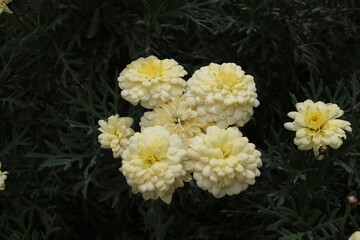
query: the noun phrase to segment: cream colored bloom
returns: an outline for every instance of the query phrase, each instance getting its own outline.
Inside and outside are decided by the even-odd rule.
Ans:
[[[185,90],[186,82],[181,78],[188,73],[175,60],[169,59],[159,60],[156,56],[151,56],[146,58],[139,58],[128,65],[120,74],[118,79],[120,88],[123,89],[121,93],[122,97],[134,105],[138,105],[139,101],[141,105],[146,108],[153,108],[160,103],[169,101],[172,97],[181,96]]]
[[[217,198],[223,197],[225,195],[233,195],[245,190],[251,185],[255,183],[255,177],[260,175],[258,168],[262,166],[260,157],[262,153],[255,149],[255,145],[249,142],[236,127],[231,127],[227,129],[222,129],[217,126],[211,126],[207,128],[206,133],[198,136],[190,140],[190,147],[188,150],[188,158],[194,169],[193,177],[199,187],[210,192]]]
[[[176,97],[168,103],[163,103],[152,111],[144,113],[144,116],[141,118],[140,125],[142,129],[147,127],[154,126],[164,126],[169,132],[173,134],[177,134],[185,140],[193,137],[201,132],[206,128],[208,124],[200,119],[197,112],[187,105],[180,97]]]
[[[360,231],[357,231],[355,232],[350,236],[348,240],[360,240]]]
[[[196,110],[205,122],[213,122],[217,125],[223,128],[235,124],[240,127],[250,120],[250,119],[253,114],[253,107],[257,107],[259,104],[257,97],[255,83],[253,77],[245,74],[241,67],[233,63],[224,63],[221,65],[212,63],[209,65],[201,68],[194,73],[187,83],[187,91],[185,95],[187,105],[195,107]]]
[[[0,14],[3,12],[10,13],[14,13],[8,8],[7,4],[13,1],[14,0],[0,0]]]
[[[158,126],[145,128],[141,133],[136,133],[130,140],[129,146],[125,151],[123,155],[123,165],[119,170],[123,173],[127,180],[127,182],[132,188],[133,193],[142,193],[145,200],[159,198],[169,205],[172,199],[172,195],[177,187],[183,187],[183,181],[190,181],[190,174],[186,171],[184,166],[186,157],[186,152],[184,144],[179,136],[175,134],[170,134],[164,127]]]
[[[98,140],[100,143],[102,148],[109,149],[111,148],[113,153],[114,158],[119,158],[127,146],[130,137],[135,133],[133,129],[130,128],[133,122],[133,119],[129,117],[119,117],[119,115],[113,115],[108,118],[107,121],[101,120],[97,121],[101,128],[97,129],[102,133],[98,136]]]
[[[291,122],[284,123],[285,128],[292,131],[296,131],[296,135],[294,142],[300,150],[308,150],[313,149],[314,154],[319,160],[323,158],[323,156],[319,154],[318,148],[323,145],[327,145],[335,149],[339,148],[343,144],[342,138],[346,139],[346,135],[344,130],[351,132],[352,130],[348,121],[340,120],[335,118],[342,116],[344,112],[335,104],[326,104],[320,101],[315,103],[311,100],[306,100],[305,102],[301,102],[296,104],[297,111],[289,112],[287,115],[295,121]]]
[[[0,164],[0,190],[4,190],[5,188],[5,180],[7,179],[7,175],[9,173],[5,171],[6,172],[2,172],[1,169],[1,161]]]

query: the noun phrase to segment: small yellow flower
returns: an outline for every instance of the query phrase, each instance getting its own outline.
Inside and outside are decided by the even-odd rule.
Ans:
[[[214,123],[220,127],[225,128],[231,125],[243,126],[247,122],[248,122],[253,114],[253,108],[259,105],[257,98],[255,83],[253,77],[245,74],[241,67],[233,63],[225,63],[221,65],[213,63],[209,65],[201,68],[194,73],[187,83],[187,91],[184,96],[186,100],[187,105],[194,107],[203,120],[210,123]]]
[[[164,126],[169,132],[173,134],[177,134],[185,140],[193,137],[201,132],[206,128],[208,124],[200,119],[197,112],[190,107],[188,107],[184,101],[182,101],[180,97],[176,97],[168,103],[163,103],[152,111],[145,113],[140,122],[140,126],[144,128],[152,126]]]
[[[199,187],[210,192],[217,198],[223,197],[225,195],[233,195],[245,190],[251,185],[255,183],[255,177],[260,175],[258,168],[262,166],[260,157],[262,153],[255,149],[255,145],[249,142],[236,127],[231,127],[227,129],[222,129],[217,126],[211,126],[207,128],[206,133],[190,139],[190,147],[188,153],[189,162],[193,167],[194,172],[193,176],[196,182]]]
[[[0,164],[0,190],[4,190],[5,188],[5,180],[7,179],[7,175],[9,173],[5,171],[6,172],[2,172],[1,169],[1,161]]]
[[[101,128],[97,129],[102,133],[98,136],[98,140],[100,143],[102,148],[109,149],[111,148],[113,153],[114,158],[119,158],[127,146],[130,137],[134,134],[134,130],[130,128],[133,122],[133,119],[129,117],[119,117],[119,115],[113,115],[108,118],[107,121],[101,120],[97,121]]]
[[[360,231],[357,231],[355,232],[350,236],[348,240],[360,240]]]
[[[121,93],[122,97],[134,105],[136,105],[140,102],[143,107],[150,109],[161,103],[171,100],[171,98],[182,95],[186,86],[186,82],[181,78],[188,73],[175,60],[169,59],[159,60],[156,56],[152,56],[145,58],[139,58],[128,65],[120,74],[118,79],[120,88],[123,89]]]
[[[181,187],[184,185],[183,181],[190,181],[191,176],[185,169],[184,165],[186,157],[186,152],[184,144],[179,136],[175,134],[170,134],[164,127],[158,126],[145,128],[141,133],[136,133],[130,138],[129,146],[125,151],[123,155],[123,164],[120,170],[126,178],[128,183],[132,188],[132,193],[142,193],[144,199],[160,199],[169,205],[172,199],[172,195],[177,187]]]
[[[0,14],[3,12],[10,13],[14,13],[8,8],[7,4],[8,4],[14,0],[0,0]]]
[[[327,145],[335,149],[339,148],[343,144],[342,138],[346,139],[346,135],[344,130],[351,132],[352,130],[348,121],[336,119],[343,115],[344,112],[335,104],[326,104],[320,101],[315,103],[309,99],[304,102],[301,102],[296,104],[297,111],[289,112],[287,115],[295,121],[291,122],[284,123],[285,128],[292,131],[296,131],[296,135],[294,142],[300,150],[308,150],[313,149],[314,154],[319,160],[323,158],[323,155],[319,155],[319,148],[324,145]]]

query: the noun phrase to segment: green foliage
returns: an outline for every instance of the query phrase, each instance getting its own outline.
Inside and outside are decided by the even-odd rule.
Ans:
[[[14,14],[0,14],[0,116],[1,138],[0,159],[3,171],[9,171],[5,190],[0,192],[0,239],[7,239],[191,239],[346,239],[354,230],[360,230],[359,206],[348,210],[343,199],[350,193],[359,194],[360,178],[360,64],[359,1],[261,0],[166,0],[122,1],[16,0],[9,4]],[[188,72],[187,79],[197,69],[210,63],[235,62],[255,78],[261,105],[255,111],[254,118],[240,130],[262,151],[263,167],[255,185],[238,195],[216,199],[206,192],[199,190],[193,181],[175,192],[171,205],[166,205],[160,201],[144,201],[140,195],[133,194],[118,169],[122,161],[113,158],[111,152],[101,149],[97,141],[99,120],[116,113],[135,118],[133,129],[139,130],[138,122],[145,109],[139,106],[133,106],[121,98],[116,78],[123,68],[133,60],[151,54],[164,58],[175,58]],[[284,130],[283,123],[289,121],[285,114],[295,109],[294,104],[307,99],[335,103],[345,112],[343,119],[350,121],[353,130],[339,149],[330,151],[323,161],[317,161],[310,151],[299,151],[293,143],[294,133]]]

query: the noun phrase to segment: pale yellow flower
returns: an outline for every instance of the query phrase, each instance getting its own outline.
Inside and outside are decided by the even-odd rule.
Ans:
[[[119,170],[123,173],[128,183],[132,188],[132,193],[142,193],[144,199],[160,199],[169,205],[172,199],[172,195],[177,187],[181,187],[184,185],[183,181],[190,181],[191,177],[189,173],[185,170],[184,163],[186,159],[186,152],[184,144],[179,136],[175,134],[170,134],[164,127],[158,126],[145,128],[141,133],[135,133],[130,139],[129,147],[124,151],[122,166]]]
[[[327,145],[335,149],[339,148],[343,144],[342,138],[346,139],[346,135],[344,130],[351,132],[352,130],[348,121],[340,120],[335,118],[342,116],[344,112],[335,104],[326,104],[320,101],[315,103],[311,100],[306,100],[305,102],[301,102],[296,104],[297,111],[289,112],[287,115],[295,121],[291,122],[284,123],[285,128],[292,131],[296,131],[296,135],[294,142],[300,150],[308,150],[313,149],[314,154],[319,160],[323,158],[323,155],[319,155],[319,146]]]
[[[3,12],[10,13],[14,13],[8,8],[7,4],[13,1],[14,0],[0,0],[0,14]]]
[[[197,112],[187,105],[180,97],[176,97],[168,103],[162,103],[152,111],[148,112],[145,112],[143,117],[141,118],[140,125],[143,128],[154,126],[164,126],[169,132],[173,134],[177,134],[185,140],[193,137],[201,132],[206,128],[208,124],[200,119]]]
[[[236,127],[231,127],[227,129],[222,129],[217,126],[211,126],[207,128],[206,133],[198,136],[190,140],[190,147],[188,153],[189,162],[193,167],[194,172],[193,176],[196,182],[199,187],[210,192],[217,198],[223,197],[225,195],[233,195],[245,190],[251,185],[255,183],[255,178],[261,174],[258,168],[262,166],[260,157],[262,153],[255,149],[255,145],[249,142]]]
[[[360,240],[360,231],[357,231],[355,232],[350,236],[348,240]]]
[[[121,93],[122,97],[134,105],[138,105],[139,101],[141,105],[146,108],[152,108],[161,103],[171,100],[171,98],[182,95],[186,86],[186,82],[181,78],[188,73],[175,60],[169,59],[159,60],[156,56],[151,56],[146,58],[139,58],[128,65],[120,74],[118,79],[120,88],[123,89]]]
[[[113,154],[114,158],[119,158],[127,146],[130,137],[135,133],[131,126],[133,122],[133,119],[129,117],[119,117],[119,115],[113,115],[108,118],[107,121],[101,120],[97,121],[101,128],[97,129],[102,133],[98,136],[98,140],[100,143],[102,148],[108,149],[112,149]]]
[[[6,172],[2,172],[1,169],[1,161],[0,164],[0,190],[4,190],[5,188],[5,180],[7,179],[7,175],[9,173],[5,171]]]
[[[204,121],[208,122],[212,122],[221,127],[225,128],[230,125],[242,126],[247,122],[248,122],[253,114],[253,107],[257,107],[259,104],[257,97],[255,83],[253,77],[245,74],[241,67],[233,63],[224,63],[220,65],[218,64],[212,63],[209,65],[201,68],[194,73],[187,83],[187,90],[184,96],[186,100],[187,105],[194,107]]]

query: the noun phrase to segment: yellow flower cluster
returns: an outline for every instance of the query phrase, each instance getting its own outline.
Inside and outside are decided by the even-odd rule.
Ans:
[[[8,4],[14,0],[0,0],[0,14],[3,12],[10,13],[14,13],[8,8],[7,4]]]
[[[5,171],[6,172],[2,172],[1,169],[1,161],[0,164],[0,190],[4,190],[5,188],[5,180],[7,179],[7,175],[9,173]]]
[[[305,102],[301,102],[296,104],[297,111],[289,112],[287,115],[295,121],[291,122],[284,123],[285,128],[292,131],[296,131],[296,136],[294,140],[295,145],[297,145],[300,150],[308,150],[313,149],[314,155],[320,160],[324,157],[319,152],[319,147],[326,145],[338,150],[338,148],[343,144],[342,138],[346,139],[346,135],[344,130],[351,132],[352,130],[348,121],[341,120],[337,119],[345,113],[335,104],[326,104],[320,101],[315,103],[311,100],[306,100]]]
[[[134,133],[130,128],[133,120],[111,116],[107,122],[100,119],[99,124],[101,133],[98,140],[103,148],[112,148],[115,157],[122,157],[121,171],[132,188],[133,193],[142,193],[144,199],[160,199],[169,204],[176,188],[182,187],[184,183],[191,180],[191,172],[199,187],[210,192],[217,198],[240,193],[250,185],[255,183],[255,177],[260,175],[258,168],[261,167],[260,153],[236,127],[226,128],[231,125],[243,126],[251,117],[253,113],[253,108],[259,105],[257,98],[254,80],[250,75],[245,75],[240,66],[232,63],[219,64],[211,64],[195,72],[188,82],[181,78],[187,73],[175,60],[171,59],[160,60],[153,56],[132,61],[120,74],[118,79],[122,97],[134,105],[139,103],[144,107],[153,109],[144,113],[140,121],[141,132]]]
[[[253,116],[253,108],[259,106],[254,79],[234,63],[210,64],[197,70],[187,82],[183,78],[187,72],[173,59],[161,60],[154,56],[135,60],[122,71],[118,79],[122,97],[134,105],[139,103],[144,107],[152,110],[144,113],[139,123],[142,131],[135,133],[130,127],[134,121],[130,118],[121,118],[117,115],[109,117],[107,121],[99,120],[101,134],[98,138],[102,148],[111,148],[115,158],[122,157],[122,165],[119,169],[123,174],[134,193],[141,193],[144,199],[160,199],[169,204],[175,189],[182,186],[193,177],[199,187],[212,193],[216,198],[240,193],[256,182],[255,178],[260,175],[259,169],[262,165],[260,152],[242,134],[237,127],[242,127]],[[319,160],[323,157],[319,152],[319,148],[327,146],[337,149],[342,143],[342,139],[346,138],[345,131],[351,131],[350,122],[338,119],[344,112],[335,104],[327,104],[308,100],[296,104],[297,111],[287,114],[295,121],[284,124],[285,128],[297,132],[294,142],[300,150],[313,150],[315,155]]]

